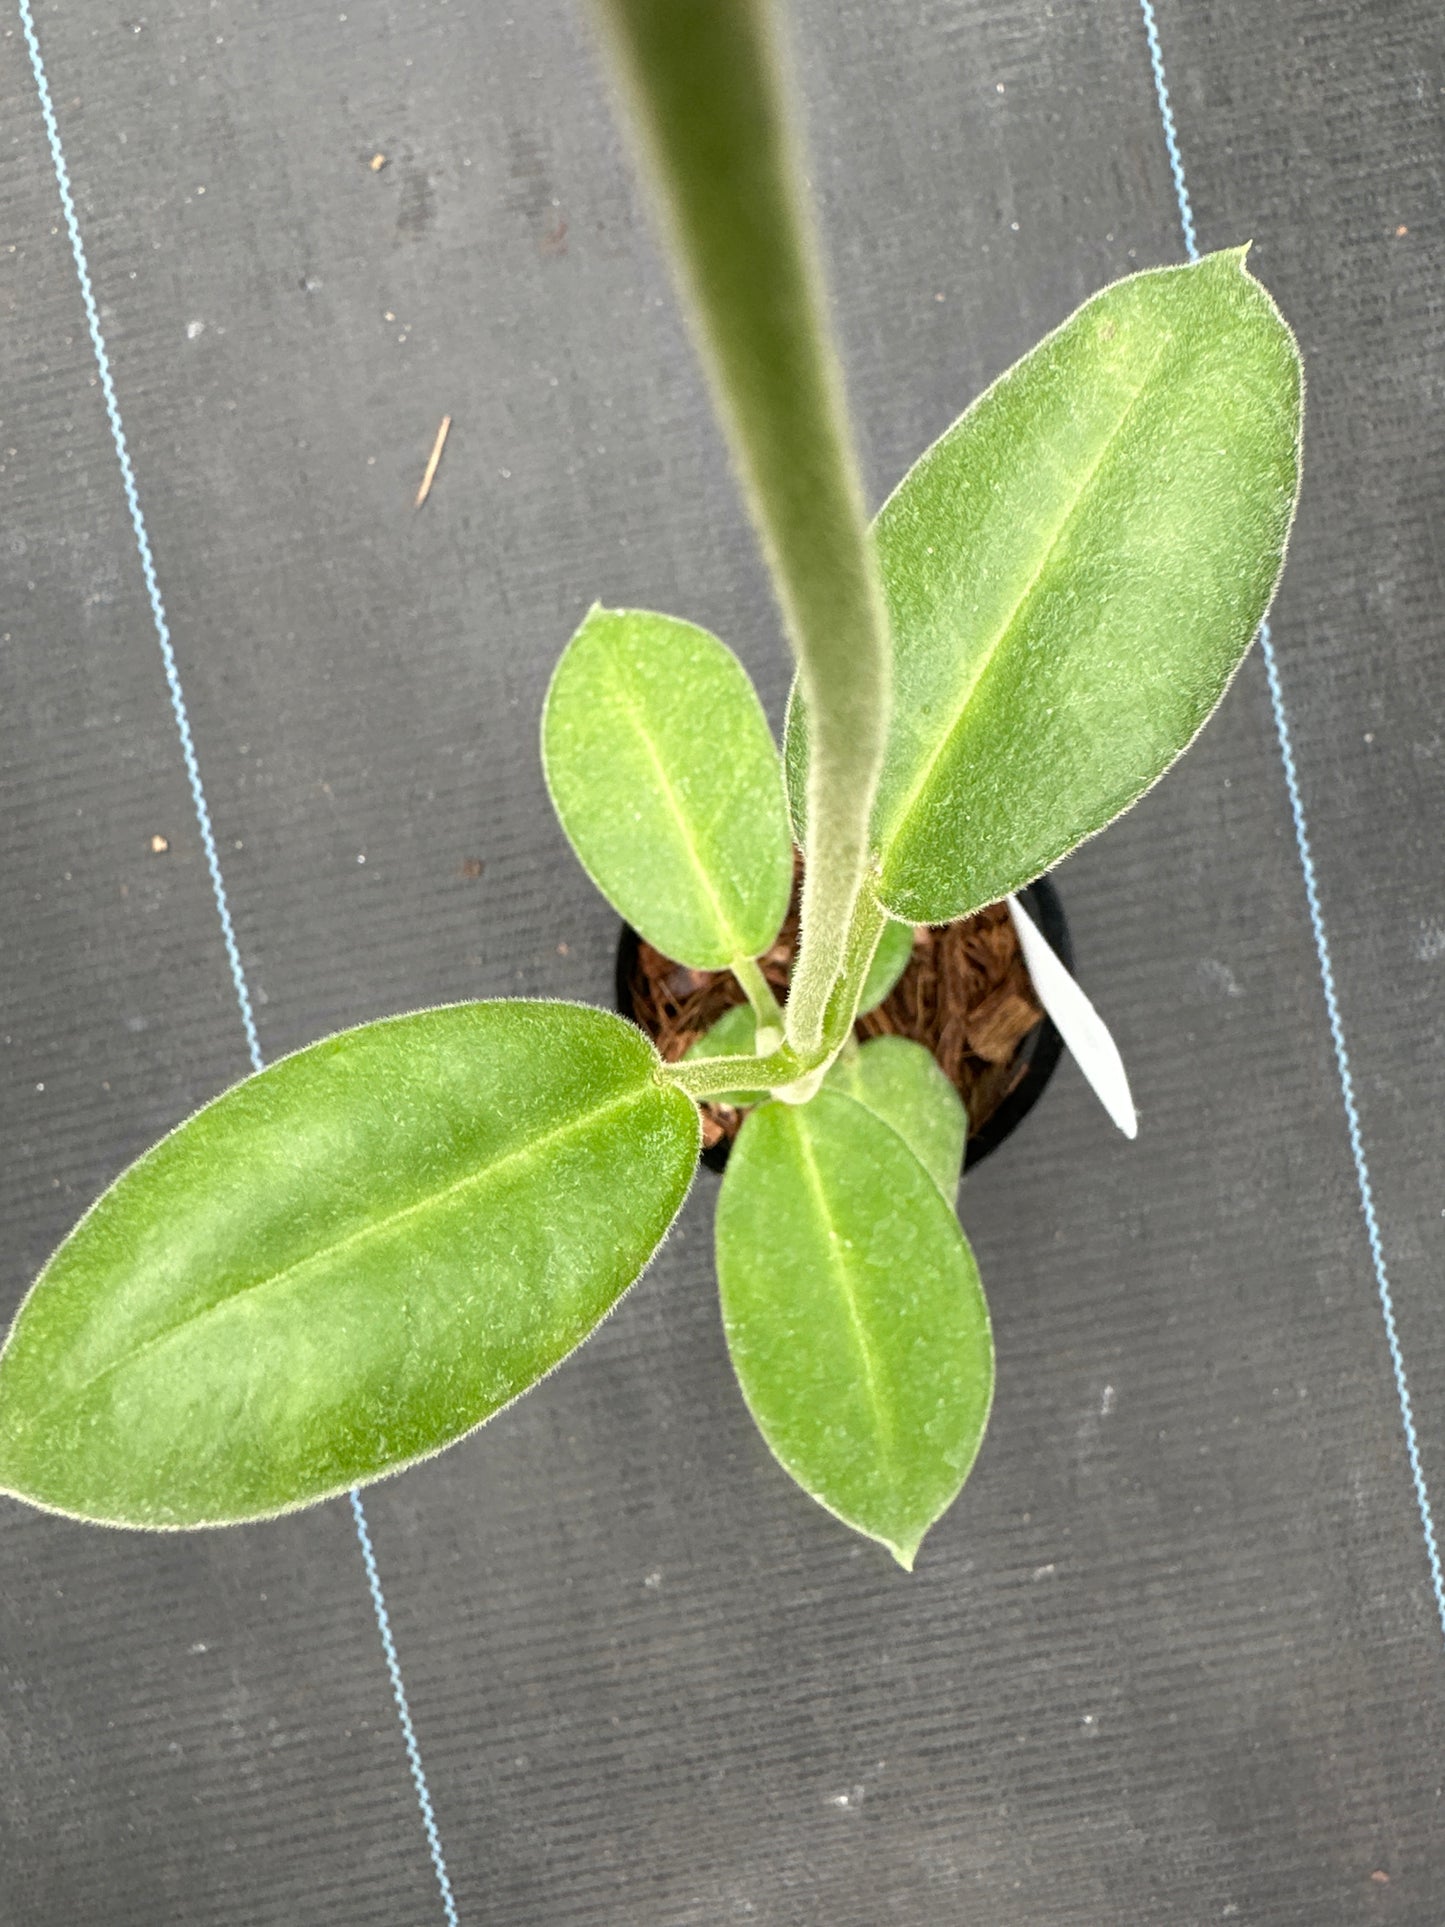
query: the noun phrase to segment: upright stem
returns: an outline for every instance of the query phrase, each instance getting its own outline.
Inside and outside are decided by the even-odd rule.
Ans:
[[[842,380],[829,336],[821,268],[785,107],[772,0],[594,0],[613,46],[657,187],[719,411],[775,583],[807,707],[810,747],[802,940],[787,1011],[788,1040],[804,1055],[817,1053],[867,862],[869,820],[887,728],[890,689],[886,620],[848,428]]]

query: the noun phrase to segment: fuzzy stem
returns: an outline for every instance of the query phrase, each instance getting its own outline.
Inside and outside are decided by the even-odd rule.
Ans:
[[[780,1087],[773,1091],[773,1096],[783,1102],[794,1105],[806,1104],[817,1094],[827,1073],[827,1066],[816,1068],[791,1084]]]
[[[804,1062],[790,1047],[785,1045],[764,1057],[731,1056],[682,1060],[662,1065],[660,1073],[663,1079],[698,1100],[746,1085],[748,1089],[775,1089],[795,1082],[814,1067]]]
[[[817,1051],[866,866],[869,820],[885,739],[890,698],[886,620],[847,422],[842,380],[828,332],[822,272],[786,111],[772,0],[593,0],[613,47],[659,196],[719,412],[775,584],[799,673],[809,724],[808,841],[800,949],[787,1011],[788,1038],[804,1055]]]
[[[756,1051],[758,1055],[767,1055],[784,1041],[784,1016],[770,985],[755,959],[745,958],[734,961],[731,967],[732,973],[746,994],[756,1020]]]
[[[831,1054],[836,1053],[852,1034],[864,986],[887,921],[887,915],[878,904],[870,886],[866,882],[857,895],[844,943],[842,964],[825,1012],[822,1045]]]

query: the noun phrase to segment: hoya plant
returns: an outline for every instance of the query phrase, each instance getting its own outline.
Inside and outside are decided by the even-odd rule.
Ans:
[[[1298,485],[1302,374],[1293,337],[1238,248],[1107,286],[974,401],[866,520],[767,0],[596,0],[797,667],[782,756],[744,669],[720,639],[672,615],[593,606],[560,659],[541,718],[545,777],[562,826],[593,882],[638,932],[680,965],[733,972],[747,999],[685,1060],[668,1064],[641,1030],[613,1013],[562,1001],[479,1001],[397,1015],[326,1038],[248,1078],[180,1125],[116,1180],[59,1247],[21,1307],[0,1360],[0,1485],[37,1506],[116,1527],[183,1528],[254,1519],[323,1500],[440,1451],[529,1389],[587,1337],[645,1268],[683,1204],[699,1162],[701,1099],[747,1106],[716,1208],[716,1257],[723,1323],[742,1395],[778,1461],[814,1499],[907,1565],[973,1465],[989,1413],[995,1366],[984,1290],[954,1208],[966,1132],[960,1097],[923,1047],[895,1037],[857,1046],[854,1019],[896,976],[915,924],[944,925],[1014,893],[1131,805],[1185,749],[1220,700],[1266,610],[1281,567]],[[796,842],[803,856],[800,940],[785,1004],[760,969],[789,906]]]

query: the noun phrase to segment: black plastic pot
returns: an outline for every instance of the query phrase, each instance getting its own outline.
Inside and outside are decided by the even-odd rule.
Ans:
[[[1025,1059],[1026,1068],[1019,1082],[976,1134],[970,1136],[966,1146],[965,1169],[971,1168],[1010,1137],[1040,1098],[1057,1065],[1063,1049],[1063,1039],[1051,1019],[1046,1015],[1022,1041],[1017,1054]],[[1018,893],[1023,906],[1071,973],[1074,967],[1074,954],[1062,902],[1051,877],[1045,876]]]
[[[1062,1037],[1046,1015],[1021,1042],[1017,1055],[1026,1062],[1019,1082],[976,1134],[968,1137],[964,1169],[971,1169],[1010,1138],[1040,1098],[1054,1072],[1063,1049]],[[1018,893],[1023,905],[1066,966],[1072,971],[1075,959],[1059,891],[1047,875]],[[615,975],[616,1008],[622,1016],[635,1021],[631,988],[640,940],[636,931],[624,924],[619,938]],[[701,1161],[710,1169],[721,1172],[726,1164],[731,1142],[725,1138],[702,1152]]]

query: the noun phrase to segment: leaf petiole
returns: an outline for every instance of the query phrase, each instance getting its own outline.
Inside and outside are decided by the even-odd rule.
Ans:
[[[731,964],[732,973],[746,994],[756,1020],[756,1053],[764,1057],[782,1044],[784,1037],[784,1022],[783,1013],[769,983],[756,960],[751,958],[740,958]]]
[[[663,1081],[699,1101],[739,1088],[744,1082],[748,1089],[771,1090],[790,1085],[819,1066],[818,1060],[806,1061],[787,1044],[762,1057],[723,1056],[703,1058],[687,1058],[675,1063],[663,1063],[660,1074]]]

